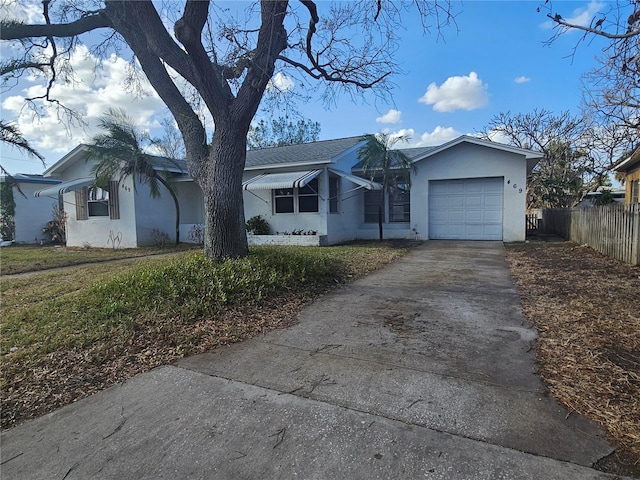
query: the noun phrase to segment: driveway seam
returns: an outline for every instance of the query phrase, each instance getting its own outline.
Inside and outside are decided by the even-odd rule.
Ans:
[[[218,379],[265,390],[279,395],[287,395],[324,405],[383,419],[449,436],[496,447],[510,451],[517,452],[539,458],[543,458],[569,465],[574,465],[581,468],[593,468],[593,465],[584,465],[579,463],[566,460],[559,460],[549,456],[525,450],[518,449],[504,445],[445,430],[430,427],[419,423],[415,423],[392,416],[385,415],[322,400],[308,396],[295,394],[299,389],[292,391],[283,391],[269,387],[258,385],[233,378],[215,374],[206,373],[176,365],[171,365],[167,367],[176,368]],[[610,451],[605,457],[611,453]]]
[[[385,362],[376,361],[360,357],[330,353],[324,351],[310,350],[305,348],[261,340],[266,344],[300,351],[307,352],[311,355],[320,355],[331,356],[365,362],[370,364],[374,364],[392,367],[422,373],[426,373],[444,378],[449,378],[462,381],[469,382],[485,386],[499,388],[500,390],[539,394],[548,396],[546,389],[540,390],[536,390],[516,388],[510,388],[494,383],[481,381],[470,378],[440,373],[432,370],[428,370],[407,366]],[[533,371],[531,375],[536,375]]]

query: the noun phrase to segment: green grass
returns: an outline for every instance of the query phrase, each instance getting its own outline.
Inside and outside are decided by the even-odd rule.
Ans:
[[[184,356],[238,341],[290,324],[304,304],[323,292],[366,274],[405,253],[408,249],[398,244],[372,242],[367,244],[336,247],[271,247],[253,248],[247,258],[216,263],[204,258],[202,253],[193,251],[114,262],[88,264],[50,272],[37,272],[28,276],[0,276],[0,369],[1,426],[7,428],[27,419],[37,417],[132,376]]]
[[[143,247],[135,249],[123,249],[67,248],[59,246],[22,246],[16,245],[8,247],[0,248],[0,275],[7,275],[82,264],[99,262],[181,251],[198,248],[189,244],[181,244],[180,246],[170,245],[159,247]]]
[[[370,245],[322,248],[266,247],[253,249],[248,257],[219,263],[212,262],[199,252],[183,252],[170,257],[152,258],[125,263],[83,266],[62,272],[43,273],[25,278],[3,278],[0,284],[2,295],[0,334],[0,350],[4,366],[35,361],[52,352],[85,347],[99,341],[118,343],[138,329],[164,324],[162,328],[187,324],[206,318],[214,318],[227,308],[255,308],[266,302],[291,294],[312,296],[331,287],[367,273],[403,253],[404,249]]]

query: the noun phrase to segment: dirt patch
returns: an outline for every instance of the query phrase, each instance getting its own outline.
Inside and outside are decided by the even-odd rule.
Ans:
[[[619,447],[613,455],[599,462],[596,467],[611,473],[640,476],[640,267],[625,264],[600,254],[590,248],[567,242],[532,242],[507,247],[512,273],[516,280],[524,313],[540,332],[536,349],[539,373],[547,385],[551,394],[570,409],[589,417],[603,425],[612,439]]]

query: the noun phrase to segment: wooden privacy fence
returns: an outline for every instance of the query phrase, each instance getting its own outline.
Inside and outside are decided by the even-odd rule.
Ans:
[[[543,209],[543,223],[545,231],[558,235],[568,240],[581,244],[586,244],[606,255],[634,265],[640,265],[640,204],[623,205],[616,204],[587,208],[557,209]]]

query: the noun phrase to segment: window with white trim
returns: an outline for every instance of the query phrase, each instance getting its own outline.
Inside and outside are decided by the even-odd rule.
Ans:
[[[94,186],[89,188],[88,193],[88,217],[103,216],[109,216],[109,192],[99,187]]]
[[[631,184],[631,199],[630,203],[640,203],[640,180],[633,180]]]
[[[274,213],[315,213],[319,211],[318,179],[314,178],[305,186],[298,188],[277,189],[273,190],[274,206]]]
[[[275,213],[294,213],[294,188],[289,188],[287,189],[280,189],[274,190],[274,205]]]
[[[119,183],[116,181],[108,181],[108,189],[103,189],[96,186],[89,187],[84,187],[76,191],[76,220],[86,220],[90,217],[108,217],[111,219],[119,219],[119,191],[118,193]]]

